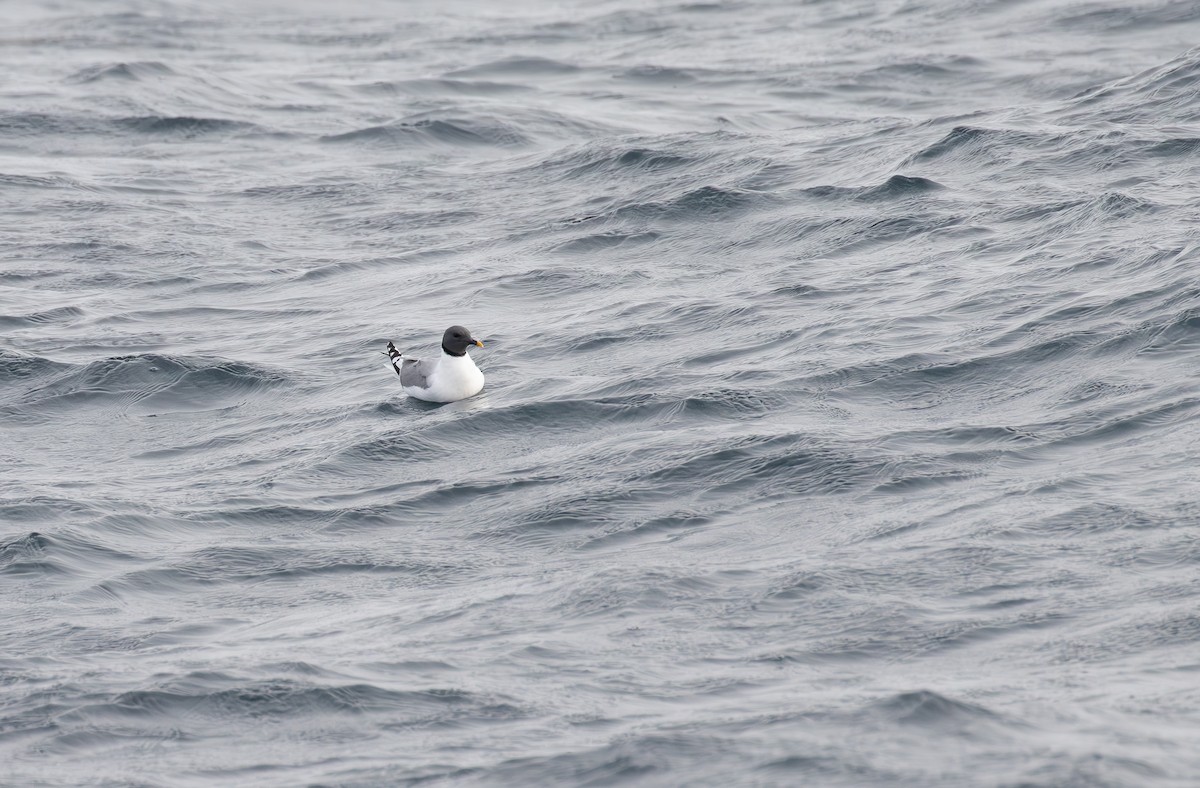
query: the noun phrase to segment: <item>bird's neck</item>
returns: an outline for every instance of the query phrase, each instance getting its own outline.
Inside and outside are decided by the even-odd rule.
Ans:
[[[442,362],[452,367],[471,368],[477,368],[473,360],[466,351],[459,353],[454,353],[444,352],[441,358]]]
[[[466,349],[460,352],[456,352],[447,347],[444,343],[442,346],[443,353],[448,356],[456,358],[460,358],[466,356]]]

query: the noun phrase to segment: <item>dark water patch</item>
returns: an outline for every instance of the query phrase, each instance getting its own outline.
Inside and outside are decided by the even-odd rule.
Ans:
[[[652,325],[637,325],[620,331],[604,332],[599,332],[567,341],[566,349],[573,352],[606,351],[612,350],[614,345],[656,342],[663,337],[662,329]]]
[[[676,218],[689,218],[710,216],[746,208],[752,204],[761,203],[767,196],[762,193],[756,193],[745,190],[712,186],[705,186],[685,193],[668,204],[666,213]]]
[[[887,200],[934,192],[942,189],[941,184],[929,179],[916,176],[893,175],[881,185],[870,189],[860,195],[866,199],[874,199]]]
[[[329,48],[336,51],[343,48],[352,50],[369,49],[391,44],[396,33],[393,29],[364,31],[360,30],[314,31],[273,28],[267,37],[286,44],[294,44],[299,46]]]
[[[730,13],[736,13],[746,8],[747,4],[740,2],[731,2],[727,0],[722,0],[718,2],[687,2],[676,5],[673,10],[684,13],[704,14],[721,12]]]
[[[1052,23],[1054,27],[1067,30],[1076,35],[1099,32],[1109,34],[1140,31],[1192,22],[1200,16],[1200,10],[1185,2],[1166,2],[1144,7],[1106,7],[1092,8],[1085,6],[1075,9],[1067,10],[1054,16]]]
[[[674,86],[696,82],[698,74],[705,72],[695,69],[685,69],[652,65],[640,65],[625,69],[617,75],[620,79],[653,84]]]
[[[666,34],[673,30],[674,23],[658,9],[639,9],[618,8],[609,12],[578,18],[574,21],[560,21],[553,26],[555,30],[570,31],[572,39],[617,38],[647,36]]]
[[[1132,654],[1151,652],[1167,648],[1186,648],[1200,637],[1200,615],[1193,610],[1175,607],[1125,620],[1113,621],[1074,641],[1057,644],[1062,659],[1072,661],[1104,662],[1126,659]]]
[[[166,137],[188,139],[212,135],[227,135],[238,132],[259,131],[255,124],[228,119],[182,116],[167,117],[159,116],[145,116],[117,119],[116,124],[124,129],[148,135],[158,135]]]
[[[774,201],[770,194],[731,187],[710,186],[699,187],[665,199],[622,203],[602,213],[580,215],[569,220],[569,224],[579,224],[601,222],[623,222],[642,223],[655,220],[704,222],[728,218],[744,213],[753,207],[759,207]]]
[[[136,728],[151,724],[178,724],[180,720],[192,720],[192,726],[210,727],[237,721],[264,723],[283,722],[296,717],[321,717],[327,715],[383,715],[391,726],[420,724],[427,727],[457,726],[475,720],[520,718],[525,712],[502,696],[491,696],[454,689],[394,690],[369,684],[344,684],[323,686],[297,680],[277,679],[246,681],[223,674],[195,673],[173,680],[160,689],[133,690],[116,695],[107,701],[82,705],[63,715],[59,722],[70,726],[89,725],[102,730],[127,724]]]
[[[319,529],[324,533],[331,534],[351,534],[373,529],[385,529],[413,524],[406,513],[386,504],[356,506],[337,509],[324,525]],[[421,486],[420,482],[414,482],[412,486]],[[415,577],[421,577],[419,573]]]
[[[1152,333],[1148,341],[1144,342],[1138,352],[1140,354],[1152,354],[1193,353],[1200,344],[1200,307],[1194,307],[1172,314],[1164,320],[1155,320],[1146,327]]]
[[[816,594],[827,594],[831,592],[840,592],[858,585],[859,581],[852,573],[840,567],[826,567],[828,568],[806,569],[789,573],[772,582],[764,595],[765,599],[791,602],[805,599]]]
[[[224,435],[208,438],[199,442],[158,448],[132,455],[132,459],[149,461],[156,460],[165,460],[198,453],[211,452],[217,452],[230,448],[243,445],[253,440],[252,436],[244,435]]]
[[[1024,390],[1011,385],[1006,391],[992,391],[991,384],[1000,375],[1011,380],[1030,378],[1046,365],[1081,356],[1099,343],[1101,338],[1087,331],[1065,335],[992,354],[977,353],[961,358],[950,358],[913,354],[888,361],[862,365],[827,376],[840,396],[855,398],[868,393],[881,395],[898,407],[918,409],[928,408],[961,396],[969,389],[986,389],[991,396],[1015,396]],[[824,389],[819,379],[812,382]]]
[[[164,63],[156,61],[136,61],[99,64],[80,69],[66,79],[70,82],[85,84],[111,80],[135,82],[165,77],[174,76],[175,72]]]
[[[607,744],[554,755],[507,759],[489,769],[489,777],[502,783],[595,786],[656,782],[670,774],[687,774],[692,772],[691,765],[701,758],[711,761],[724,753],[728,758],[733,745],[726,740],[701,733],[685,733],[656,732],[631,734],[619,737]]]
[[[1033,436],[1019,429],[1006,426],[968,425],[949,426],[915,430],[897,430],[890,433],[882,443],[886,446],[893,446],[901,450],[910,450],[916,447],[945,448],[955,447],[976,450],[1005,449],[1023,445],[1037,440]]]
[[[552,441],[555,434],[573,433],[582,425],[598,428],[607,425],[621,425],[627,427],[655,419],[673,409],[673,402],[647,394],[621,394],[610,396],[592,396],[585,398],[565,398],[542,402],[527,402],[466,412],[461,418],[439,420],[418,432],[420,438],[444,446],[451,446],[462,449],[485,437],[504,438],[518,433]]]
[[[956,126],[942,138],[909,157],[906,163],[918,163],[951,158],[977,162],[999,157],[1007,157],[1012,150],[1026,150],[1053,147],[1065,139],[1063,135],[1010,129],[996,129],[966,126]]]
[[[984,546],[963,544],[946,547],[911,547],[895,552],[896,559],[882,566],[864,566],[848,558],[826,567],[805,567],[791,572],[772,582],[767,598],[778,596],[791,600],[823,595],[835,597],[843,594],[867,601],[903,589],[921,589],[952,586],[959,591],[974,593],[983,588],[993,588],[1002,583],[999,587],[1009,590],[1025,587],[1018,575],[1028,558],[1019,547]],[[939,632],[936,621],[922,634],[914,622],[898,620],[882,628],[899,635],[922,636]],[[883,606],[882,614],[886,614],[889,603]],[[860,631],[873,629],[873,623]],[[976,627],[979,621],[966,622]],[[898,619],[904,611],[896,610]]]
[[[529,138],[517,129],[502,122],[491,122],[478,118],[456,118],[448,119],[420,118],[386,125],[374,126],[340,134],[326,136],[321,138],[323,142],[364,144],[375,147],[422,145],[432,144],[454,148],[495,146],[504,147],[522,146],[529,143]]]
[[[333,467],[355,468],[359,463],[368,463],[398,461],[415,462],[429,462],[443,459],[453,452],[452,447],[439,442],[431,437],[427,437],[407,427],[403,429],[368,438],[338,452],[327,464]]]
[[[864,74],[869,77],[897,77],[907,79],[914,78],[920,81],[936,81],[963,76],[972,78],[987,65],[982,59],[968,56],[956,56],[935,59],[931,58],[923,58],[891,63],[871,69]]]
[[[69,533],[46,534],[38,532],[31,532],[22,536],[0,539],[0,578],[52,578],[56,576],[79,576],[101,571],[107,571],[139,561],[136,557]]]
[[[135,410],[142,414],[204,410],[230,406],[242,400],[281,386],[289,380],[284,373],[264,367],[226,360],[147,354],[104,359],[76,368],[54,381],[23,393],[18,399],[22,407],[42,411],[74,410],[83,407],[115,407],[124,412]]]
[[[1200,407],[1200,398],[1190,397],[1140,407],[1129,413],[1125,407],[1114,410],[1090,411],[1064,418],[1050,434],[1051,438],[1045,445],[1058,448],[1087,446],[1094,443],[1129,439],[1151,431],[1157,431],[1183,423],[1187,423]]]
[[[421,262],[454,258],[456,253],[453,249],[439,248],[435,249],[424,249],[404,254],[347,261],[341,261],[316,265],[295,276],[296,281],[305,282],[319,281],[346,275],[361,274],[375,270],[408,265]]]
[[[60,523],[64,520],[78,521],[91,520],[99,516],[101,511],[95,507],[74,499],[34,495],[27,497],[11,498],[0,500],[0,521],[12,525],[20,523]]]
[[[701,484],[705,496],[720,496],[749,488],[760,489],[767,495],[833,495],[868,486],[877,481],[881,463],[878,458],[859,456],[855,452],[823,443],[814,437],[800,433],[746,437],[729,443],[724,441],[715,445],[705,442],[681,452],[667,460],[659,460],[660,467],[638,474],[639,479],[666,487]]]
[[[889,216],[875,213],[812,220],[787,218],[775,221],[769,236],[773,243],[792,244],[795,254],[805,259],[824,257],[846,257],[863,252],[870,247],[901,243],[913,238],[930,237],[962,225],[963,217],[932,210],[923,213]]]
[[[266,548],[228,546],[203,548],[162,566],[137,570],[105,581],[103,586],[117,595],[133,592],[153,594],[174,592],[184,588],[225,586],[232,583],[256,585],[269,582],[301,584],[323,577],[344,578],[355,576],[412,576],[425,584],[449,579],[465,571],[463,566],[392,560],[360,551],[340,550],[331,554],[322,551],[274,546]]]
[[[371,512],[377,516],[384,513],[390,518],[401,521],[414,516],[424,516],[447,512],[460,507],[477,507],[480,502],[488,500],[502,500],[506,497],[518,496],[524,492],[531,492],[535,489],[556,484],[560,480],[552,476],[541,477],[532,476],[523,478],[494,481],[473,481],[464,479],[447,482],[433,481],[436,487],[394,500],[383,506],[372,507]]]
[[[678,338],[690,343],[690,336],[701,326],[704,331],[741,329],[748,328],[761,329],[766,328],[763,322],[763,309],[755,299],[748,302],[740,302],[725,298],[706,298],[690,299],[656,309],[654,323],[662,327],[657,330],[666,338]],[[767,329],[763,344],[769,348],[786,338],[786,331],[771,328]],[[666,329],[670,326],[675,327],[674,332]]]
[[[404,661],[374,661],[361,664],[358,667],[370,673],[393,678],[400,676],[406,676],[412,673],[430,673],[455,672],[461,669],[461,666],[440,660],[408,660]]]
[[[362,214],[328,223],[340,231],[355,233],[402,233],[454,226],[466,226],[479,218],[482,214],[476,211],[453,209],[441,209],[439,210],[414,210],[392,211],[376,214]],[[376,261],[370,261],[365,265],[371,265]]]
[[[791,755],[781,758],[777,758],[754,766],[754,771],[791,781],[801,779],[829,778],[843,773],[857,780],[872,780],[886,785],[886,774],[876,772],[863,765],[850,763],[840,755]]]
[[[242,190],[240,195],[254,199],[265,199],[286,203],[303,203],[312,202],[322,205],[332,202],[352,200],[362,197],[361,189],[354,184],[338,183],[313,183],[311,184],[285,184],[252,187]]]
[[[932,461],[921,458],[907,460],[902,466],[884,472],[885,478],[875,487],[875,491],[882,494],[903,495],[918,492],[932,492],[934,489],[974,479],[981,475],[983,471],[976,467],[962,467],[963,461],[957,458],[938,458]],[[988,464],[994,464],[998,455],[975,455],[981,459],[991,460]]]
[[[896,199],[929,193],[940,190],[945,187],[930,179],[914,176],[893,175],[886,181],[878,186],[866,187],[815,186],[803,189],[801,193],[805,196],[826,199],[850,199],[867,201]]]
[[[598,534],[590,537],[582,547],[586,549],[619,549],[630,544],[646,541],[655,541],[701,530],[713,521],[713,516],[686,509],[667,514],[642,518],[622,517],[621,522],[614,527],[606,528],[601,526],[597,527]]]
[[[1071,752],[1056,752],[1049,762],[1024,768],[1020,773],[1023,782],[1012,784],[1017,788],[1048,788],[1062,786],[1073,788],[1117,788],[1146,785],[1150,781],[1163,781],[1164,786],[1177,782],[1172,774],[1158,765],[1141,758],[1124,757],[1109,751],[1092,750],[1079,754]]]
[[[256,667],[255,673],[271,675],[288,674],[302,676],[312,679],[321,678],[329,680],[346,678],[345,674],[308,662],[295,660],[293,661],[269,662]]]
[[[1118,192],[1106,192],[1085,204],[1085,209],[1090,218],[1098,219],[1102,221],[1106,219],[1124,219],[1133,218],[1139,215],[1154,212],[1160,209],[1160,205],[1153,201],[1128,195]]]
[[[192,315],[214,319],[229,316],[233,317],[251,315],[266,317],[277,315],[285,316],[291,314],[291,310],[253,309],[245,309],[237,307],[213,306],[214,299],[207,299],[200,303],[173,309],[150,308],[128,313],[116,313],[110,319],[117,323],[128,320],[139,314],[151,315],[161,317]],[[227,277],[213,276],[207,283],[189,287],[188,294],[192,296],[214,296],[218,294],[241,294],[251,290],[269,286],[267,282],[235,273]],[[274,274],[286,273],[287,267],[273,268],[269,273]],[[315,314],[310,311],[301,311],[296,314]],[[244,242],[238,245],[244,246]]]
[[[38,356],[0,348],[0,388],[21,384],[27,386],[32,381],[53,377],[71,369],[71,365]]]
[[[489,287],[489,291],[497,293],[508,293],[526,298],[552,296],[560,296],[593,290],[600,282],[612,282],[609,272],[597,271],[589,267],[575,267],[557,266],[532,268],[519,272],[502,274],[495,277]]]
[[[335,512],[322,507],[275,504],[243,505],[244,501],[228,502],[221,507],[188,513],[184,516],[189,522],[222,525],[228,524],[252,526],[271,526],[308,527],[324,524]]]
[[[60,573],[65,571],[56,563],[50,561],[46,554],[52,542],[49,537],[37,532],[32,532],[20,537],[11,537],[0,542],[0,571],[6,576],[30,574],[39,575]]]
[[[1131,529],[1137,530],[1165,528],[1172,526],[1172,520],[1151,513],[1109,503],[1097,502],[1079,506],[1020,526],[1020,531],[1024,534],[1059,538],[1072,535],[1083,535]]]
[[[981,706],[952,699],[929,690],[919,690],[900,694],[872,703],[863,710],[866,714],[884,719],[891,723],[941,729],[967,726],[979,721],[993,722],[1000,719],[996,714]]]
[[[157,289],[164,288],[177,288],[193,286],[197,285],[200,281],[198,278],[189,276],[167,276],[155,277],[151,277],[129,282],[128,286],[132,288]]]
[[[80,188],[79,182],[62,175],[35,175],[0,173],[0,188],[9,187],[20,187],[36,189],[75,189]]]
[[[990,134],[995,137],[996,133],[989,130],[964,126],[956,126],[940,140],[911,157],[912,161],[940,158],[952,152],[965,148],[973,148],[983,144]]]
[[[728,133],[711,133],[682,136],[645,138],[641,136],[620,135],[615,140],[612,135],[592,136],[581,145],[564,148],[539,159],[535,165],[522,171],[541,180],[558,177],[581,178],[592,184],[607,184],[611,178],[618,177],[640,186],[649,178],[657,180],[683,176],[686,172],[700,168],[726,170],[733,165],[718,154],[736,136]]]
[[[751,190],[770,192],[783,191],[792,186],[798,181],[806,178],[806,174],[803,168],[794,164],[767,160],[760,164],[756,170],[739,181],[740,186]]]
[[[1028,347],[1038,351],[1030,356],[1042,360],[1041,351],[1053,349],[1055,344],[1061,342],[1087,347],[1094,356],[1118,358],[1133,354],[1167,352],[1179,344],[1183,350],[1192,339],[1192,309],[1162,316],[1165,307],[1190,300],[1195,294],[1192,289],[1173,283],[1160,288],[1104,296],[1100,299],[1082,303],[1075,293],[1067,306],[1035,311],[1018,308],[1014,314],[1028,314],[1030,318],[1007,330],[997,333],[983,345],[988,349],[1025,346],[1030,340],[1064,328],[1070,333]],[[988,307],[992,302],[986,297],[963,300],[950,308],[953,313]],[[1150,320],[1137,320],[1147,312],[1160,315]],[[1051,278],[1057,278],[1057,272],[1051,272]]]
[[[552,163],[553,166],[564,167],[572,175],[589,175],[599,173],[614,173],[631,172],[639,174],[647,172],[667,171],[693,165],[697,160],[692,157],[644,148],[630,148],[623,151],[613,151],[605,147],[593,147],[582,150],[574,155]]]
[[[137,246],[108,239],[90,239],[86,240],[52,241],[41,247],[47,252],[64,257],[74,262],[93,263],[119,263],[128,259],[141,257],[145,250]],[[77,285],[81,284],[112,285],[123,284],[129,281],[130,276],[124,272],[114,271],[96,271],[86,270],[75,275],[73,282]],[[58,276],[62,273],[56,270],[50,276]]]
[[[1126,124],[1150,122],[1157,127],[1169,123],[1188,124],[1194,120],[1200,103],[1195,87],[1200,81],[1200,50],[1192,49],[1160,65],[1131,76],[1092,87],[1080,93],[1065,108],[1063,115],[1071,120]]]
[[[32,328],[47,324],[66,323],[76,322],[86,314],[80,307],[66,306],[23,315],[10,315],[0,314],[0,327],[11,329]],[[0,354],[0,364],[4,362],[4,357]]]
[[[648,231],[631,233],[609,232],[592,234],[570,240],[554,247],[555,251],[571,254],[585,254],[613,249],[638,246],[653,242],[662,237],[660,233]]]
[[[1186,533],[1169,539],[1164,539],[1157,544],[1137,550],[1136,554],[1128,559],[1131,564],[1148,569],[1170,569],[1179,568],[1187,570],[1200,564],[1200,537]],[[1156,596],[1163,599],[1171,598],[1186,599],[1189,593],[1185,589],[1172,595],[1161,591],[1155,591]],[[1182,522],[1194,529],[1198,523],[1194,516]],[[1177,527],[1179,523],[1169,524]]]
[[[594,539],[629,527],[647,518],[647,514],[659,505],[668,506],[672,503],[670,491],[662,487],[644,484],[639,478],[618,487],[580,493],[549,495],[535,505],[529,506],[510,522],[479,530],[475,536],[489,540],[498,535],[531,546],[541,546],[571,544],[582,547]],[[585,599],[578,603],[590,610],[596,605],[606,609],[615,604],[584,594]],[[615,593],[604,595],[604,600],[612,600],[622,595]]]
[[[827,296],[831,294],[814,285],[803,283],[795,284],[781,285],[770,290],[766,295],[776,297],[789,299],[817,298]]]
[[[1113,382],[1093,379],[1089,379],[1076,384],[1063,393],[1063,404],[1073,406],[1121,398],[1147,391],[1152,385],[1144,381]]]
[[[1200,152],[1200,137],[1188,137],[1186,138],[1171,138],[1151,145],[1145,150],[1149,155],[1167,158],[1190,156]]]
[[[423,78],[403,80],[374,82],[354,87],[357,91],[370,95],[439,97],[452,96],[489,97],[533,92],[534,88],[520,84],[483,80],[476,80]]]
[[[781,411],[787,404],[787,398],[778,392],[727,387],[711,389],[686,398],[682,402],[684,413],[708,417],[715,416],[723,418],[738,419],[765,416]]]
[[[473,77],[508,77],[517,78],[559,76],[573,74],[581,71],[580,67],[569,63],[539,56],[515,56],[448,72],[445,76],[454,78]]]
[[[104,514],[93,519],[88,525],[89,531],[110,540],[140,544],[155,541],[174,543],[184,535],[201,530],[197,525],[178,515],[164,513],[160,511],[149,510],[144,512],[134,511],[124,511]]]
[[[908,608],[883,611],[869,606],[861,608],[852,626],[847,626],[841,614],[826,614],[840,628],[839,634],[813,641],[806,648],[765,654],[756,661],[793,663],[805,665],[839,664],[877,659],[912,659],[969,648],[987,650],[988,644],[1028,632],[1061,626],[1071,619],[1062,615],[1042,614],[1008,614],[993,612],[983,619],[958,618],[954,622],[941,625],[929,624]],[[816,597],[816,602],[806,599],[806,604],[820,604],[814,611],[824,611],[831,605],[860,604],[862,600],[856,596],[846,599]],[[882,587],[889,590],[903,577],[898,577]]]
[[[102,124],[94,119],[52,113],[0,111],[0,132],[7,136],[33,136],[38,137],[49,134],[59,134],[78,135],[83,139],[87,139],[102,129]]]

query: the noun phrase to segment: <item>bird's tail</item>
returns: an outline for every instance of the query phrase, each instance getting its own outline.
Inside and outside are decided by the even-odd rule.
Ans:
[[[386,355],[388,355],[392,366],[397,375],[400,375],[402,360],[402,355],[395,347],[393,342],[389,341],[387,347]]]

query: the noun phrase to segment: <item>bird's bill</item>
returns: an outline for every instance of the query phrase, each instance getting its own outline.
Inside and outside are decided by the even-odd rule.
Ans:
[[[475,339],[474,341],[473,339],[473,344],[480,348],[483,348],[484,346],[483,342],[477,339]]]

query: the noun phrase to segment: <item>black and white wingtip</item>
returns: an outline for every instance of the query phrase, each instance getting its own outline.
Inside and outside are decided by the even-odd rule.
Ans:
[[[393,368],[397,375],[401,373],[402,355],[395,347],[393,342],[389,341],[387,347],[387,352]]]

